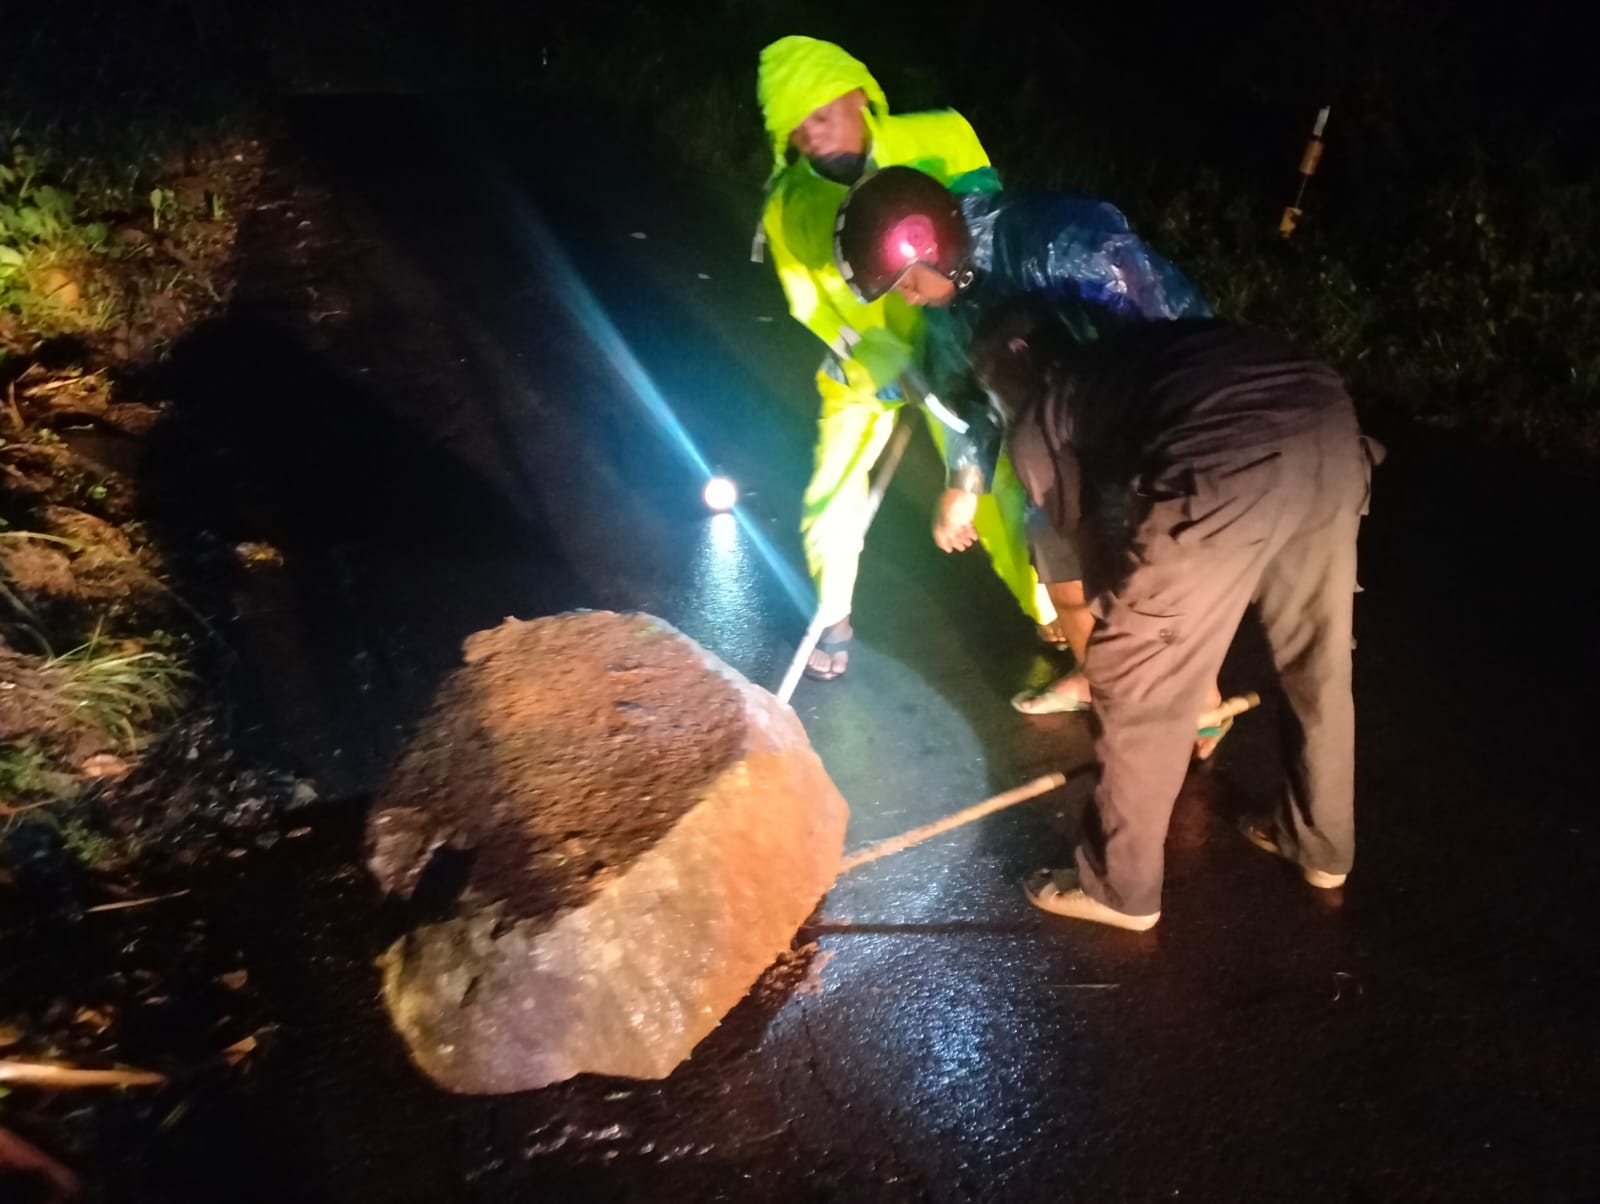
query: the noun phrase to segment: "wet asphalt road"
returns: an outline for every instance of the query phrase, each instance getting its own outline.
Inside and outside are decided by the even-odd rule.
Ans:
[[[1162,924],[1140,936],[1050,920],[1026,906],[1019,878],[1066,855],[1084,791],[1070,788],[859,871],[822,901],[806,987],[755,993],[664,1083],[586,1079],[510,1098],[451,1098],[412,1071],[376,1004],[371,963],[390,924],[355,858],[361,804],[469,631],[574,606],[645,609],[676,624],[756,681],[775,686],[807,617],[774,566],[800,563],[793,522],[809,462],[814,346],[786,317],[771,271],[745,262],[757,194],[638,167],[616,134],[398,102],[319,101],[302,109],[269,206],[246,226],[236,313],[173,357],[186,431],[187,521],[222,540],[265,539],[284,551],[285,570],[239,583],[240,641],[263,741],[339,800],[313,816],[314,836],[263,854],[218,892],[219,925],[250,951],[281,1028],[248,1095],[177,1127],[167,1151],[124,1171],[115,1198],[414,1200],[1578,1201],[1600,1199],[1600,987],[1591,890],[1600,873],[1594,773],[1595,592],[1572,560],[1592,544],[1600,488],[1381,422],[1390,450],[1364,537],[1357,676],[1361,853],[1347,889],[1320,894],[1234,836],[1233,816],[1271,795],[1273,704],[1240,722],[1208,770],[1193,775],[1173,819]],[[1045,771],[1085,764],[1089,737],[1081,718],[1023,719],[1004,699],[1053,667],[979,560],[940,556],[924,533],[939,470],[920,435],[872,534],[858,597],[856,651],[844,682],[801,685],[794,704],[852,810],[850,847],[904,831]],[[701,474],[673,431],[647,415],[654,388],[705,460],[744,486],[743,524],[708,518],[697,498]],[[1247,629],[1224,673],[1224,690],[1271,689],[1258,642]]]

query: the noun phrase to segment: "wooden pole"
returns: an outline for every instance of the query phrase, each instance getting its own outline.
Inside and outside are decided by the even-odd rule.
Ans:
[[[1037,797],[1065,785],[1070,776],[1061,772],[1054,772],[992,797],[942,819],[914,829],[900,836],[874,844],[844,858],[839,872],[841,876],[861,866],[901,851],[1002,810]],[[1218,707],[1200,716],[1196,727],[1201,729],[1219,726],[1226,721],[1260,705],[1260,695],[1252,691],[1226,700]],[[1091,772],[1094,766],[1087,766],[1075,773]]]
[[[1219,728],[1223,723],[1260,705],[1261,700],[1258,693],[1252,691],[1228,699],[1211,711],[1202,713],[1197,722],[1197,729]]]
[[[888,445],[880,458],[876,477],[870,490],[862,527],[863,540],[873,520],[909,442],[912,432],[910,423],[901,417]],[[825,629],[824,616],[819,609],[814,615],[776,693],[777,698],[784,703],[789,701],[811,654]]]
[[[900,836],[874,844],[843,859],[840,870],[841,875],[876,860],[900,851],[991,814],[1039,796],[1066,784],[1069,776],[1059,771],[1039,777],[1024,785],[1002,793],[940,820],[915,829]]]
[[[158,1085],[167,1081],[167,1077],[157,1072],[132,1069],[91,1069],[53,1063],[34,1063],[6,1060],[0,1060],[0,1084],[18,1084],[56,1088],[98,1087],[105,1086],[116,1087]]]

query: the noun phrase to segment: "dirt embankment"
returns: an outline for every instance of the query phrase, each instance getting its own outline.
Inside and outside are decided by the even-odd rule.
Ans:
[[[240,764],[214,678],[232,652],[175,566],[185,555],[155,522],[147,452],[176,414],[156,383],[168,351],[230,305],[235,235],[256,201],[267,149],[261,141],[239,138],[193,147],[160,181],[150,210],[95,214],[81,198],[66,225],[23,245],[22,267],[0,287],[0,917],[0,963],[12,968],[0,984],[0,1082],[14,1094],[0,1129],[0,1197],[67,1199],[76,1170],[91,1170],[95,1145],[70,1118],[90,1114],[153,1139],[181,1118],[193,1093],[246,1070],[267,1024],[254,977],[238,950],[218,940],[203,885],[251,848],[289,835],[286,804],[306,801],[308,787],[285,774]],[[248,545],[232,551],[245,566],[272,551]],[[147,1084],[128,1095],[104,1089],[118,1082]],[[21,200],[44,213],[37,188]],[[116,1078],[131,1063],[144,1077]]]

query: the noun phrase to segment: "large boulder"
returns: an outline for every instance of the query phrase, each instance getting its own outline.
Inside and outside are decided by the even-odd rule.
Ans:
[[[645,1078],[666,1077],[788,946],[837,873],[848,811],[792,711],[661,620],[640,613],[578,612],[526,622],[511,620],[467,639],[464,664],[449,677],[373,808],[368,825],[368,865],[385,890],[404,897],[451,859],[464,883],[448,918],[418,924],[381,959],[384,1003],[417,1064],[442,1087],[462,1092],[507,1092],[538,1087],[586,1072]]]

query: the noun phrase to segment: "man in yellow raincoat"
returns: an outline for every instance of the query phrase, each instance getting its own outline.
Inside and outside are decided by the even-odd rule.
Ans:
[[[845,672],[852,633],[850,617],[868,497],[870,470],[888,441],[904,396],[900,379],[916,361],[923,335],[921,315],[895,294],[867,304],[858,299],[840,274],[833,257],[834,219],[849,186],[870,166],[912,165],[957,192],[993,191],[1000,183],[970,123],[951,110],[891,116],[883,91],[862,63],[834,44],[796,35],[780,39],[761,51],[757,93],[775,159],[760,234],[769,250],[793,316],[822,341],[827,353],[816,378],[821,401],[813,474],[803,500],[801,535],[826,629],[806,669],[808,676],[827,681]],[[1056,613],[1030,562],[1025,525],[1025,496],[1007,461],[1001,463],[974,526],[996,572],[1025,612],[1048,632]]]

